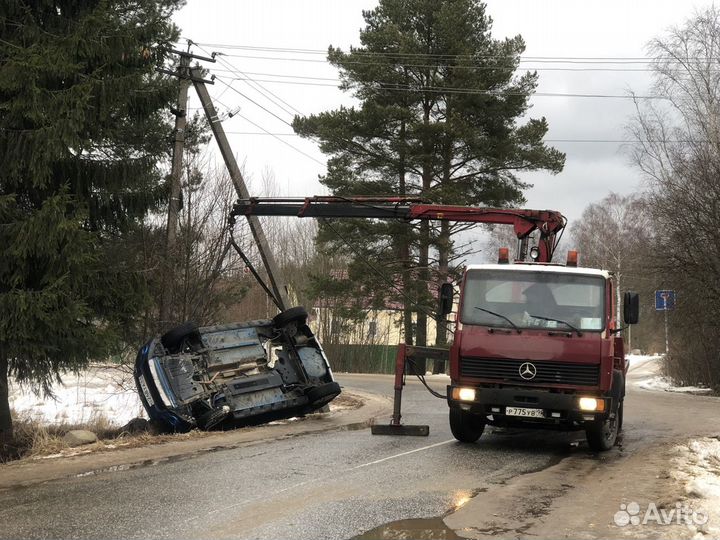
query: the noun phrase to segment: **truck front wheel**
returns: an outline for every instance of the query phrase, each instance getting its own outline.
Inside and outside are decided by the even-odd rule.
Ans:
[[[451,408],[449,412],[449,419],[451,431],[454,437],[459,441],[467,443],[473,443],[477,441],[484,431],[485,423],[482,417],[470,413],[461,409]]]
[[[614,445],[617,439],[623,415],[623,403],[621,400],[615,412],[603,421],[595,421],[590,423],[586,428],[586,436],[589,447],[594,451],[606,451],[611,449]]]

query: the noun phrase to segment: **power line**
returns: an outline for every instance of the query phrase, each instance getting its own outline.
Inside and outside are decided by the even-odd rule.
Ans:
[[[249,77],[244,73],[238,69],[233,65],[226,61],[221,58],[218,59],[222,64],[231,69],[235,69],[241,74],[245,75],[248,81],[252,81],[254,86],[259,87],[261,90],[255,90],[261,93],[261,94],[275,104],[278,105],[276,102],[269,98],[262,90],[267,92],[302,116],[304,115],[300,110],[296,108],[278,96],[268,89]],[[310,139],[319,145],[320,141],[316,138],[311,136]],[[280,106],[280,107],[284,112],[293,116],[289,111]],[[265,110],[277,118],[280,118],[268,110],[261,106]],[[208,53],[204,48],[200,47],[207,55]],[[227,85],[228,88],[234,89],[231,85]],[[285,123],[292,127],[292,125],[285,121]],[[355,144],[352,140],[350,144]],[[252,102],[259,106],[256,102]],[[285,141],[281,141],[286,144]]]
[[[432,65],[431,67],[448,67],[464,69],[472,69],[476,71],[521,71],[558,72],[616,72],[620,73],[624,72],[645,73],[655,72],[657,70],[650,68],[627,68],[595,67],[547,67],[525,66],[450,66]],[[380,66],[387,66],[387,64],[374,63],[370,62],[357,63],[359,64],[371,66],[375,65]],[[709,71],[715,73],[720,72],[720,69],[714,69]]]
[[[272,136],[276,139],[292,149],[319,164],[326,167],[326,163],[319,160],[313,156],[294,146],[282,139],[278,136],[266,130],[261,126],[254,122],[250,120],[246,117],[238,113],[236,115],[267,134],[268,135]],[[229,134],[234,132],[225,132]]]
[[[237,116],[257,128],[261,130],[261,132],[254,132],[253,135],[267,135],[271,136],[292,149],[306,157],[323,166],[327,165],[313,156],[300,149],[280,138],[281,134],[274,133],[267,130],[260,125],[252,121],[240,113],[229,113],[232,109],[216,98],[212,98],[225,108],[231,117]],[[225,131],[226,135],[233,134],[240,134],[244,132],[230,131]],[[233,87],[228,85],[231,89],[235,90]],[[219,81],[225,84],[224,81]],[[189,109],[195,109],[194,107]],[[253,101],[253,103],[257,103]],[[265,108],[261,106],[261,108]]]
[[[292,124],[279,116],[272,111],[246,95],[239,90],[234,87],[220,78],[216,77],[215,79],[225,85],[230,89],[257,106],[263,110],[277,119],[292,128]],[[238,78],[233,80],[239,80]]]
[[[617,56],[565,56],[543,55],[539,56],[513,55],[483,55],[423,53],[408,53],[388,51],[365,51],[353,49],[345,53],[372,57],[373,56],[386,58],[393,57],[411,57],[457,59],[513,59],[518,58],[521,62],[540,61],[556,63],[572,62],[587,63],[593,62],[614,64],[621,63],[646,63],[651,62],[674,61],[673,57]],[[208,43],[199,43],[198,45],[214,48],[233,50],[261,51],[319,55],[324,55],[328,54],[328,49],[312,49],[284,47],[255,46],[232,44]],[[716,58],[696,57],[692,62],[716,61]]]
[[[543,139],[543,143],[569,143],[592,144],[631,144],[636,143],[659,144],[704,144],[711,141],[695,140],[633,140],[611,139],[585,139],[559,138],[557,139]],[[226,131],[227,134],[253,136],[258,135],[262,136],[269,135],[280,137],[300,137],[298,133],[276,132],[271,133],[267,132],[239,131]]]
[[[259,93],[269,101],[281,109],[285,113],[294,116],[294,113],[282,106],[280,103],[285,105],[297,113],[303,115],[300,111],[268,89],[251,79],[248,73],[244,72],[229,62],[220,57],[225,55],[221,53],[216,55],[216,59],[232,73],[235,75],[239,74],[244,76],[246,81],[253,89]],[[209,53],[202,47],[198,47],[207,54]],[[276,99],[274,99],[267,95],[268,93]]]
[[[424,92],[431,92],[447,94],[466,95],[483,95],[499,97],[524,96],[533,97],[562,97],[585,98],[630,99],[659,100],[668,100],[666,96],[650,95],[595,94],[551,92],[532,92],[528,93],[520,92],[492,91],[466,88],[446,87],[414,87],[384,83],[380,82],[375,89],[385,91],[401,91],[421,93]],[[265,79],[254,79],[254,80],[268,83],[283,84],[293,84],[297,85],[329,87],[337,88],[338,84],[329,84],[317,82],[289,81],[284,81]],[[234,80],[244,80],[242,79],[234,78]]]

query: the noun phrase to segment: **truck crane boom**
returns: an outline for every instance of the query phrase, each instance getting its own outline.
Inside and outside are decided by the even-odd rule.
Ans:
[[[524,262],[528,254],[529,241],[532,233],[538,232],[537,244],[529,248],[530,260],[539,266],[552,266],[560,277],[565,270],[559,265],[549,265],[567,222],[566,218],[558,211],[429,204],[419,198],[371,196],[316,196],[301,198],[241,198],[234,206],[230,216],[231,224],[237,216],[287,216],[320,218],[354,218],[393,219],[407,222],[419,220],[445,221],[512,225],[518,241],[517,262]],[[393,414],[389,425],[373,425],[372,434],[409,435],[427,436],[430,428],[426,425],[402,425],[401,420],[402,391],[407,373],[416,373],[414,359],[432,358],[449,362],[452,380],[447,397],[428,389],[438,397],[445,397],[451,407],[451,425],[454,434],[462,440],[478,438],[480,430],[461,431],[456,417],[465,415],[466,403],[457,404],[455,395],[460,383],[469,384],[459,373],[460,351],[463,332],[469,336],[464,343],[472,345],[477,330],[470,325],[466,329],[459,324],[455,331],[454,343],[450,350],[439,348],[400,344],[396,357]],[[444,292],[440,291],[440,310],[446,315],[452,308],[452,285],[446,284],[451,290]],[[508,316],[488,311],[487,312],[509,322],[520,335],[521,329]],[[503,247],[499,262],[509,263],[507,249]],[[516,273],[504,268],[496,270],[509,278]],[[473,426],[485,423],[481,415],[480,420],[472,418],[468,420]],[[496,320],[490,324],[489,335],[494,336]],[[527,343],[546,338],[531,336]],[[472,390],[474,396],[475,389],[462,387],[467,395]],[[578,330],[578,340],[587,338]],[[476,347],[479,351],[483,342],[479,339]],[[504,335],[509,331],[503,328],[499,332]],[[461,288],[461,303],[465,280]],[[593,324],[600,325],[600,318]],[[532,329],[526,333],[538,333]]]
[[[513,225],[515,234],[520,242],[517,259],[524,260],[527,250],[527,239],[535,230],[540,232],[536,262],[550,262],[558,241],[567,221],[565,217],[557,211],[463,206],[429,204],[417,198],[395,197],[365,197],[315,196],[302,198],[249,198],[237,200],[230,216],[287,216],[323,218],[359,218],[398,219],[407,221],[422,220],[429,220]]]

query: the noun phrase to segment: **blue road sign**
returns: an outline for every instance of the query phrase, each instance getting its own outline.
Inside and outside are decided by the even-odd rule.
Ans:
[[[655,292],[655,309],[658,311],[662,311],[673,310],[675,306],[675,291],[671,290],[659,290]]]

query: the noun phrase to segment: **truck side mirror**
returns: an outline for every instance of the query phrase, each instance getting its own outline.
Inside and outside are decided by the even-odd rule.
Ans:
[[[454,289],[452,283],[443,283],[440,289],[439,302],[440,312],[444,317],[452,311],[454,295]]]
[[[636,324],[639,320],[639,295],[635,292],[628,291],[624,293],[623,312],[623,317],[625,324]]]

